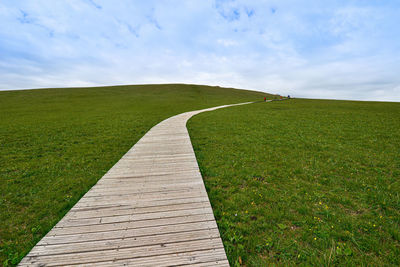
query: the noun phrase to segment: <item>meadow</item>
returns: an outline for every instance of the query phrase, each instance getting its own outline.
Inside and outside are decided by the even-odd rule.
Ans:
[[[266,103],[259,103],[222,109],[197,115],[188,122],[188,128],[209,196],[231,266],[274,266],[278,265],[333,266],[400,266],[400,103],[291,99]]]
[[[189,85],[169,84],[167,85],[148,85],[84,88],[44,89],[0,92],[0,262],[5,266],[12,266],[18,263],[22,258],[107,171],[153,126],[164,119],[182,112],[233,103],[262,100],[264,93],[216,87]]]

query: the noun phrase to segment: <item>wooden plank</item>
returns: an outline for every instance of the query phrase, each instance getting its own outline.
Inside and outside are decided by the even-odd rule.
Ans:
[[[202,184],[202,181],[197,180],[201,177],[196,177],[194,176],[190,177],[186,176],[177,176],[173,177],[169,176],[153,176],[153,179],[146,178],[145,176],[130,176],[122,177],[106,178],[105,181],[99,184],[99,189],[104,188],[112,188],[115,186],[121,186],[125,187],[130,186],[134,188],[145,187],[154,187],[154,185],[163,185],[176,183],[181,185],[185,184],[189,185],[194,184]]]
[[[155,186],[152,188],[142,187],[144,188],[132,188],[122,187],[114,188],[109,190],[105,189],[100,189],[91,192],[85,195],[85,198],[97,198],[102,196],[123,197],[135,195],[144,195],[148,194],[149,195],[157,193],[163,194],[172,193],[180,193],[192,191],[198,191],[203,189],[203,185],[199,183],[198,184],[194,184],[190,186],[183,184],[161,185],[157,187]]]
[[[219,232],[217,228],[212,229],[208,229],[188,232],[176,232],[169,234],[161,234],[138,237],[134,236],[108,240],[99,240],[86,242],[76,243],[72,246],[68,244],[48,245],[36,246],[30,253],[31,256],[43,256],[68,254],[88,252],[108,250],[114,249],[129,248],[156,245],[161,245],[179,242],[198,240],[208,238],[219,238]]]
[[[194,177],[190,177],[184,176],[186,177],[178,177],[174,178],[168,177],[155,177],[152,179],[148,179],[144,177],[134,177],[112,178],[108,178],[97,187],[100,189],[106,189],[108,188],[113,189],[117,189],[114,187],[133,188],[157,188],[157,186],[172,185],[175,183],[179,186],[184,186],[185,184],[189,186],[194,185],[202,184],[202,181],[200,181]],[[92,192],[94,191],[89,191]]]
[[[206,208],[207,207],[211,208],[208,202],[197,202],[193,203],[163,206],[159,207],[136,208],[118,209],[113,209],[99,210],[80,212],[76,212],[72,211],[67,214],[64,218],[69,219],[87,219],[92,218],[107,217],[125,215],[130,215],[143,214],[163,212],[183,210],[202,208]]]
[[[24,258],[27,264],[34,264],[42,261],[47,263],[46,266],[54,266],[71,265],[93,263],[104,261],[111,261],[117,259],[130,259],[156,256],[159,255],[168,255],[176,253],[188,252],[206,250],[218,249],[223,248],[220,238],[206,238],[198,240],[155,245],[136,247],[131,248],[111,249],[107,250],[84,252],[80,252],[71,254],[30,256],[29,254]]]
[[[62,224],[56,226],[59,227],[74,227],[82,225],[92,225],[105,224],[125,222],[133,222],[147,220],[152,220],[166,218],[186,216],[203,214],[212,213],[211,207],[203,207],[201,208],[195,208],[183,210],[166,211],[150,213],[140,214],[117,215],[113,216],[108,216],[106,217],[102,216],[95,218],[89,218],[85,219],[81,218],[72,218],[64,219]]]
[[[216,221],[210,220],[208,221],[200,221],[176,224],[149,227],[132,229],[127,228],[121,230],[98,232],[81,233],[77,234],[61,235],[56,232],[52,230],[49,234],[38,243],[37,246],[46,245],[64,244],[68,244],[72,245],[76,243],[80,243],[87,242],[103,240],[111,240],[130,237],[135,237],[150,236],[160,234],[164,234],[186,232],[210,229],[217,229]]]
[[[186,194],[179,195],[177,194],[172,196],[168,195],[162,195],[154,197],[155,198],[146,197],[142,199],[138,198],[133,201],[129,199],[111,198],[95,199],[89,198],[91,199],[84,199],[78,203],[76,204],[80,207],[90,206],[95,205],[105,205],[109,203],[115,204],[128,205],[134,205],[142,203],[151,202],[165,202],[176,200],[183,200],[193,198],[207,198],[207,196],[202,192],[197,192],[199,193],[188,194],[184,193]]]
[[[188,199],[188,202],[174,204],[154,206],[155,205],[147,206],[136,206],[134,207],[130,206],[114,207],[110,207],[98,209],[92,208],[94,209],[74,209],[69,212],[65,217],[72,218],[76,217],[87,218],[103,216],[107,216],[127,214],[146,213],[162,211],[176,210],[185,209],[192,207],[203,207],[210,206],[209,202],[205,200],[200,202],[199,201],[195,202],[190,202]]]
[[[182,198],[165,200],[155,201],[143,201],[139,203],[137,202],[128,203],[124,204],[118,204],[108,203],[108,205],[99,205],[93,204],[83,205],[79,205],[79,201],[71,210],[77,211],[80,210],[92,210],[108,208],[119,208],[123,207],[125,208],[146,207],[161,206],[177,204],[192,202],[201,202],[208,201],[208,198],[202,197],[197,197],[193,198]]]
[[[214,218],[212,213],[207,213],[205,214],[178,216],[149,220],[132,221],[113,223],[107,224],[87,225],[76,227],[65,227],[56,225],[52,230],[53,234],[58,234],[60,235],[84,233],[97,232],[103,232],[108,231],[129,229],[142,228],[157,226],[169,225],[187,223],[191,222],[206,221],[213,220]],[[60,225],[62,225],[62,220]]]
[[[203,190],[190,190],[192,191],[176,192],[167,191],[163,192],[158,192],[143,194],[134,194],[130,195],[126,194],[122,195],[112,195],[94,196],[82,199],[79,203],[93,203],[91,202],[100,203],[110,203],[111,201],[114,203],[124,202],[128,202],[132,203],[131,201],[133,197],[137,197],[135,199],[136,201],[157,200],[173,199],[177,198],[196,197],[200,197],[207,196]]]
[[[108,175],[107,179],[118,178],[128,178],[138,176],[156,176],[173,175],[179,174],[183,175],[177,177],[181,177],[185,174],[188,178],[189,177],[199,171],[196,169],[189,169],[181,170],[175,169],[163,170],[159,169],[161,170],[157,170],[150,172],[146,173],[142,171],[129,171],[127,170],[123,171],[113,172]]]
[[[214,249],[212,250],[207,250],[191,252],[182,253],[178,253],[170,255],[153,256],[146,258],[140,258],[124,260],[111,261],[107,262],[101,262],[85,265],[88,266],[141,266],[145,267],[152,266],[162,267],[171,266],[195,266],[210,267],[229,266],[228,260],[222,260],[226,258],[224,249]]]

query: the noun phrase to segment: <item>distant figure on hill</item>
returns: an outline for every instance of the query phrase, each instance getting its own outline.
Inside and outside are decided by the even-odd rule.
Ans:
[[[287,98],[290,99],[290,95],[289,94]]]
[[[264,97],[264,103],[266,101],[266,97]]]

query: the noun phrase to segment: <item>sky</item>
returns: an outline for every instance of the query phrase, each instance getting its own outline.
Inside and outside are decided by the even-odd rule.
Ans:
[[[18,0],[0,0],[0,90],[35,88],[95,86],[131,84],[182,83],[214,85],[256,90],[298,97],[340,99],[400,101],[400,0],[325,0],[153,0]]]

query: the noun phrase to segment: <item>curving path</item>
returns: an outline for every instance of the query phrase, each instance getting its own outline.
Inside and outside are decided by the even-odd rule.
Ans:
[[[229,266],[224,249],[186,127],[187,120],[199,113],[226,107],[251,103],[246,103],[222,106],[184,113],[167,119],[156,125],[137,142],[80,200],[66,215],[30,252],[18,266],[69,266],[73,265],[92,266],[174,266],[178,265],[205,266]]]

